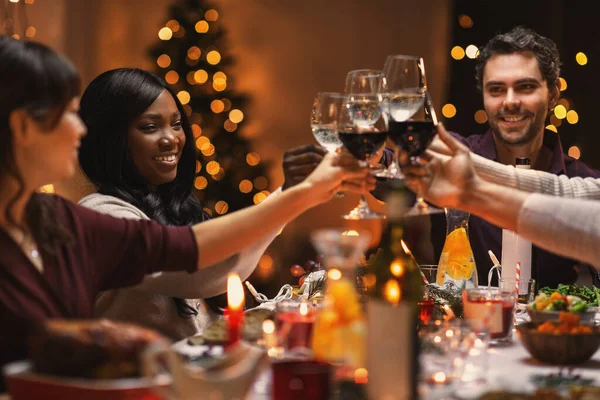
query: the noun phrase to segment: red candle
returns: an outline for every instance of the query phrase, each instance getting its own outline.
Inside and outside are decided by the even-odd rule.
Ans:
[[[228,277],[227,286],[227,292],[228,306],[224,314],[227,322],[228,330],[228,346],[232,345],[236,343],[240,340],[242,326],[244,318],[244,310],[245,300],[243,287],[240,277],[235,273],[230,273]]]

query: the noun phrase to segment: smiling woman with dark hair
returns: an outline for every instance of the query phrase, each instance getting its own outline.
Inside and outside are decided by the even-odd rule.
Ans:
[[[190,125],[182,105],[170,87],[154,74],[140,69],[122,68],[105,72],[92,81],[82,96],[80,114],[88,129],[88,134],[82,141],[79,157],[81,168],[98,191],[83,198],[78,204],[116,217],[138,219],[152,219],[166,225],[193,225],[209,218],[192,192],[196,160],[194,139]],[[97,316],[139,323],[158,330],[175,339],[180,339],[200,332],[213,318],[219,302],[210,297],[225,293],[227,273],[236,271],[244,281],[253,272],[260,257],[282,226],[270,232],[221,265],[221,269],[212,268],[192,274],[171,273],[147,277],[142,284],[132,288],[104,292],[98,299],[95,311]],[[284,163],[286,180],[298,182],[307,175],[299,166],[314,162],[308,157],[313,149],[307,146],[294,152],[295,161]],[[277,189],[266,201],[270,201],[282,192]]]
[[[80,115],[88,128],[88,134],[82,141],[79,158],[83,172],[97,188],[97,192],[80,199],[79,204],[103,213],[122,218],[152,219],[166,225],[193,225],[209,218],[192,192],[196,159],[193,133],[182,105],[170,87],[161,79],[146,70],[123,68],[105,72],[93,80],[83,93],[80,106]],[[225,292],[227,273],[236,271],[244,280],[252,273],[259,258],[280,228],[276,228],[266,237],[236,256],[227,260],[228,267],[217,272],[210,270],[199,272],[193,275],[173,273],[147,277],[142,285],[102,293],[96,302],[96,316],[139,323],[158,330],[175,339],[180,339],[200,332],[216,315],[218,301],[208,298]]]

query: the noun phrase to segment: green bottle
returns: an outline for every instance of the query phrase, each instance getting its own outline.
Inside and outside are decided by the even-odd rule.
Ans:
[[[369,259],[367,281],[369,285],[367,308],[367,368],[369,375],[367,390],[370,398],[377,399],[384,398],[392,400],[410,400],[417,399],[417,390],[419,345],[417,332],[418,304],[422,297],[423,283],[418,266],[412,254],[403,247],[402,242],[404,231],[404,215],[408,209],[406,189],[401,181],[390,181],[392,189],[387,199],[387,218],[388,224],[383,234],[379,249],[375,255]]]

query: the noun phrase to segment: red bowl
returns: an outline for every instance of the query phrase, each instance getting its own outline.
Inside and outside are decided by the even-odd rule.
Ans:
[[[8,392],[13,400],[47,399],[76,400],[165,400],[159,395],[152,389],[156,386],[146,378],[134,378],[107,380],[74,379],[40,374],[33,372],[29,361],[17,361],[4,366],[3,372]],[[165,375],[159,386],[168,386],[171,378]]]

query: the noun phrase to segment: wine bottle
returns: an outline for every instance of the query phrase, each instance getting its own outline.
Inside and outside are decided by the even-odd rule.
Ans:
[[[413,257],[404,250],[402,243],[404,232],[403,217],[408,208],[406,189],[401,181],[391,181],[392,190],[387,199],[387,218],[388,224],[382,237],[381,244],[375,255],[369,261],[369,274],[367,278],[369,284],[367,307],[367,368],[369,375],[367,389],[370,399],[410,400],[417,398],[418,361],[419,347],[417,331],[418,309],[417,303],[422,299],[423,284],[418,267]]]

